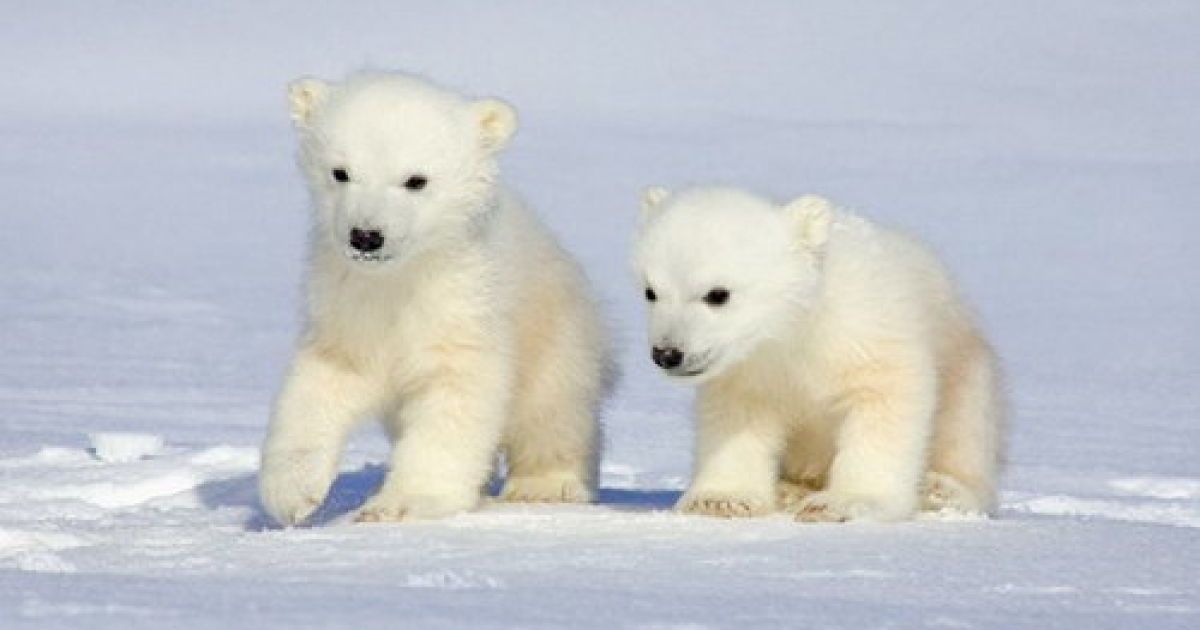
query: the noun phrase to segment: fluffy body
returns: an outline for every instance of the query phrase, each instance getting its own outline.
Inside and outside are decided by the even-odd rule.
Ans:
[[[335,85],[304,78],[290,87],[292,112],[300,137],[300,163],[308,181],[315,210],[308,275],[308,322],[275,406],[263,451],[260,490],[263,507],[282,524],[300,523],[322,502],[332,482],[346,435],[359,419],[380,416],[393,442],[389,474],[357,517],[367,521],[439,517],[474,507],[502,449],[509,471],[500,497],[520,501],[589,501],[594,481],[598,431],[595,413],[607,386],[609,361],[604,332],[582,272],[528,209],[496,182],[495,155],[516,127],[510,107],[496,100],[470,102],[416,78],[395,74],[362,74]],[[378,231],[384,246],[364,256],[348,243],[351,229]],[[414,175],[428,180],[418,191],[410,185]]]
[[[911,517],[917,509],[987,512],[994,507],[1003,421],[1002,392],[996,359],[940,262],[915,240],[835,208],[825,199],[808,195],[783,206],[735,189],[701,188],[673,194],[659,188],[646,191],[643,224],[635,246],[635,270],[648,289],[651,345],[678,349],[685,358],[670,374],[699,384],[694,476],[678,507],[685,512],[725,516],[751,516],[783,508],[809,521],[894,520]],[[728,291],[728,301],[716,307],[703,298],[717,287]]]

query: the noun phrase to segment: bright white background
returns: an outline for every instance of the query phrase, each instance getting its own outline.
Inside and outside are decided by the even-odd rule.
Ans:
[[[1195,566],[1200,566],[1200,211],[1200,6],[1187,1],[912,2],[505,2],[254,3],[60,2],[13,4],[0,24],[0,609],[2,627],[290,626],[698,628],[751,627],[1196,627],[1200,622]],[[522,128],[504,159],[504,172],[588,268],[618,336],[624,379],[608,410],[603,506],[584,508],[490,508],[441,523],[353,527],[341,519],[379,480],[385,442],[371,429],[355,438],[332,502],[315,528],[266,530],[254,502],[254,464],[270,401],[299,323],[300,275],[307,216],[282,94],[286,81],[306,73],[331,78],[364,66],[415,70],[470,94],[503,96],[519,108]],[[1013,412],[1003,511],[990,522],[927,521],[889,526],[800,526],[783,517],[727,522],[664,513],[689,473],[689,392],[653,374],[643,342],[640,297],[624,262],[642,185],[714,182],[738,184],[781,198],[813,191],[928,240],[955,270],[1006,362]],[[165,437],[161,453],[134,463],[101,462],[87,452],[89,432],[136,431]]]

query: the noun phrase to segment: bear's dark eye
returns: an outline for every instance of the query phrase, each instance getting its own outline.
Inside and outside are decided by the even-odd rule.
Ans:
[[[423,189],[427,185],[428,181],[426,177],[422,175],[412,175],[404,183],[405,188],[412,191],[418,191]]]
[[[721,288],[714,288],[705,295],[703,299],[705,303],[711,306],[720,306],[725,304],[729,299],[730,293],[727,289]]]
[[[652,288],[647,287],[644,292],[645,298],[648,301],[653,302],[657,300],[657,296],[655,292]]]
[[[333,168],[331,173],[335,181],[340,183],[344,183],[349,182],[350,178],[347,170],[343,168]]]

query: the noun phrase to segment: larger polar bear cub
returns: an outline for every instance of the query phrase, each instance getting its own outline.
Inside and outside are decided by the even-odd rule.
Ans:
[[[700,383],[694,480],[677,507],[686,512],[726,516],[758,515],[783,506],[803,520],[895,520],[911,516],[918,507],[986,512],[993,506],[1003,417],[995,358],[938,260],[913,240],[836,209],[823,199],[809,195],[782,206],[735,189],[703,188],[674,193],[650,188],[643,201],[644,218],[634,257],[648,303],[653,360],[670,375]]]
[[[581,271],[531,213],[497,182],[496,157],[516,128],[515,111],[499,100],[470,101],[416,78],[402,74],[363,73],[336,84],[305,78],[290,85],[291,114],[299,135],[299,161],[309,184],[314,210],[308,282],[308,322],[274,410],[263,451],[260,484],[261,501],[270,515],[285,525],[303,521],[321,503],[331,484],[344,440],[356,419],[381,416],[393,441],[390,469],[378,493],[359,511],[359,520],[389,520],[443,516],[474,507],[502,448],[509,468],[502,498],[529,501],[587,501],[591,497],[597,430],[594,414],[606,387],[607,353],[602,327]]]

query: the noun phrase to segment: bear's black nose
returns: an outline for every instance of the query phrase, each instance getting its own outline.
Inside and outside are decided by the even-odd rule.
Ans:
[[[654,347],[652,350],[652,358],[655,364],[664,369],[673,369],[678,367],[683,363],[684,354],[676,348],[670,347],[666,348]]]
[[[384,245],[384,236],[379,230],[364,230],[357,228],[353,228],[350,233],[349,240],[350,246],[356,250],[365,253],[373,252],[379,250]]]

